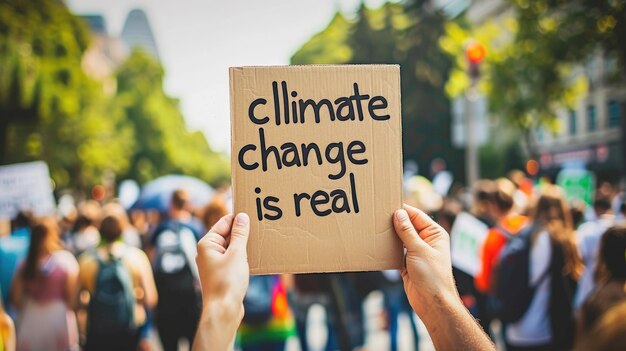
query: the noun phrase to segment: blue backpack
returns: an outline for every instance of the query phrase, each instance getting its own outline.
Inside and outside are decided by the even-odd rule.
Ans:
[[[511,234],[501,228],[499,228],[509,239],[507,243],[500,253],[498,262],[495,267],[492,276],[496,279],[492,283],[492,291],[489,297],[489,308],[493,317],[500,319],[503,323],[510,323],[515,322],[522,318],[530,304],[537,288],[549,274],[549,269],[544,272],[536,284],[531,285],[529,267],[530,269],[530,256],[532,245],[531,240],[536,229],[535,225],[525,226],[516,236]]]
[[[122,258],[109,256],[110,260],[106,262],[96,253],[94,253],[99,265],[99,271],[96,279],[95,290],[90,299],[88,310],[89,314],[88,329],[88,336],[107,334],[115,334],[119,332],[127,332],[136,329],[134,318],[135,299],[133,285],[130,273],[123,263]]]

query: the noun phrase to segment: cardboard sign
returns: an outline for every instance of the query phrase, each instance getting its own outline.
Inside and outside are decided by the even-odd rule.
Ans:
[[[41,161],[0,166],[0,217],[4,217],[11,218],[15,217],[20,210],[28,210],[32,211],[37,215],[49,215],[55,210],[55,204],[50,179],[49,170],[47,164]]]
[[[399,66],[386,65],[322,66],[242,67],[230,69],[231,118],[232,126],[232,174],[234,211],[248,213],[251,218],[251,232],[247,248],[251,274],[357,271],[396,269],[402,266],[403,256],[402,246],[393,229],[392,215],[402,204],[402,156]]]
[[[478,273],[480,266],[481,249],[486,238],[489,227],[470,214],[463,212],[457,215],[451,230],[450,236],[451,240],[451,255],[452,265],[470,275],[474,276]]]

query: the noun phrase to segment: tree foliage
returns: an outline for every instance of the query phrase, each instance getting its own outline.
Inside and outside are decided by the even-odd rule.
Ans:
[[[0,113],[2,138],[1,159],[3,163],[18,162],[32,160],[44,160],[49,164],[53,178],[59,186],[87,187],[95,182],[104,170],[120,171],[127,166],[127,153],[129,142],[123,133],[114,128],[113,119],[106,118],[107,103],[98,84],[87,77],[81,68],[81,57],[89,43],[89,34],[83,22],[71,14],[61,2],[49,0],[36,0],[32,1],[12,0],[0,4],[0,97]]]
[[[463,55],[464,45],[469,38],[475,38],[487,46],[488,53],[481,68],[482,78],[481,90],[488,96],[489,108],[492,115],[514,127],[523,130],[528,138],[533,129],[541,126],[556,133],[562,128],[557,118],[559,110],[575,107],[578,101],[587,92],[588,86],[587,78],[581,68],[592,55],[601,54],[618,60],[621,67],[626,67],[626,0],[607,1],[580,0],[574,1],[549,0],[510,0],[511,14],[497,22],[489,20],[476,27],[451,22],[446,25],[446,36],[439,42],[444,50],[458,59],[446,87],[449,96],[462,94],[470,84],[466,74],[467,64]],[[614,70],[612,78],[623,76],[623,68]]]
[[[221,155],[212,151],[201,132],[192,133],[187,130],[177,101],[166,95],[163,89],[163,69],[152,57],[140,50],[135,50],[119,70],[117,74],[118,90],[114,105],[121,109],[124,117],[124,122],[132,131],[132,138],[135,143],[130,159],[130,167],[121,176],[144,182],[164,174],[177,173],[195,176],[213,183],[228,180],[229,175],[228,164]]]
[[[90,43],[90,33],[81,19],[70,13],[63,2],[55,0],[9,0],[0,2],[0,164],[38,160],[45,160],[58,187],[85,190],[102,181],[103,172],[112,172],[122,177],[145,181],[166,173],[175,172],[197,176],[207,181],[217,182],[228,178],[227,164],[220,155],[212,152],[202,134],[187,132],[177,101],[165,95],[162,89],[163,71],[159,64],[138,53],[132,55],[119,71],[118,80],[119,92],[114,96],[104,95],[102,84],[89,78],[81,67],[83,55]]]
[[[401,69],[403,134],[403,158],[417,161],[423,174],[427,174],[431,161],[436,158],[442,158],[446,160],[451,170],[459,174],[462,169],[462,156],[459,151],[452,148],[450,138],[450,104],[443,88],[452,64],[451,59],[438,45],[439,38],[444,34],[445,18],[437,12],[430,9],[430,1],[409,0],[403,3],[387,3],[379,8],[368,8],[362,3],[352,20],[347,20],[343,14],[337,13],[325,29],[311,38],[292,56],[291,63],[296,64],[341,64],[345,63],[364,64],[399,64]]]

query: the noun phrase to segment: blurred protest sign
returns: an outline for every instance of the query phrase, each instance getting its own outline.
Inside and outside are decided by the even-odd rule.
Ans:
[[[567,168],[560,171],[557,177],[557,184],[564,189],[567,198],[570,203],[576,200],[583,200],[588,206],[592,206],[593,194],[595,187],[595,177],[593,173],[584,169],[573,168],[571,169]]]
[[[51,184],[48,166],[45,162],[41,161],[0,166],[0,217],[4,217],[13,218],[21,210],[29,210],[38,215],[44,215],[51,214],[55,208],[55,204]]]
[[[470,214],[463,212],[457,215],[451,230],[450,236],[451,240],[451,257],[453,266],[472,276],[476,275],[480,267],[480,251],[488,231],[488,226]]]
[[[234,206],[235,212],[247,212],[251,218],[251,234],[248,246],[248,260],[252,274],[382,270],[401,268],[403,259],[402,246],[393,230],[392,215],[402,204],[402,154],[399,67],[390,65],[368,65],[334,66],[313,66],[261,67],[230,68],[231,121],[232,127],[232,175]]]

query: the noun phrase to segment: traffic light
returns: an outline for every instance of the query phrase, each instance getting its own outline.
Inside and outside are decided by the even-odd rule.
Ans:
[[[480,77],[480,64],[483,60],[486,54],[486,49],[483,44],[478,41],[474,40],[470,40],[465,47],[465,52],[467,60],[469,65],[468,70],[468,74],[474,82]]]

